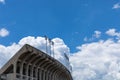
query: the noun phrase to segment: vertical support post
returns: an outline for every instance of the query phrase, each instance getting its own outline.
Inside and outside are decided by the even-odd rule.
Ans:
[[[51,39],[49,39],[49,45],[50,57],[51,55]]]
[[[25,80],[28,80],[29,76],[28,77],[29,65],[26,65],[26,73],[27,79]]]
[[[36,66],[35,72],[35,76],[36,80],[38,80],[38,68]]]
[[[20,80],[24,79],[23,78],[23,63],[21,63],[20,68]]]
[[[33,80],[33,67],[31,66],[30,74],[31,80]]]
[[[13,67],[13,80],[16,80],[16,64],[18,63],[14,62]]]
[[[43,80],[43,79],[42,76],[43,78],[42,74],[43,74],[41,69],[39,69],[39,80]]]
[[[46,43],[46,53],[48,53],[47,44],[48,46],[47,41],[48,39],[46,35],[45,37]]]
[[[54,53],[54,42],[52,40],[52,49],[53,53],[52,51],[53,55],[53,58],[55,58]]]

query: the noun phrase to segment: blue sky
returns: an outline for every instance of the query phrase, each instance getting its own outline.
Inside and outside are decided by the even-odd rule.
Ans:
[[[0,69],[15,53],[15,52],[19,50],[23,45],[27,43],[43,51],[45,51],[45,40],[42,36],[46,35],[50,38],[55,42],[55,58],[65,65],[66,65],[64,56],[63,52],[64,53],[68,54],[69,52],[70,63],[72,66],[73,70],[72,75],[74,80],[120,80],[120,21],[120,0],[0,0]]]
[[[101,1],[95,0],[49,0],[18,0],[6,0],[4,4],[2,2],[0,5],[0,28],[4,28],[3,27],[10,31],[10,35],[9,36],[4,38],[0,38],[0,43],[6,45],[8,45],[13,42],[17,42],[22,38],[28,36],[42,36],[46,35],[50,37],[50,38],[59,37],[63,39],[66,44],[70,47],[72,52],[75,51],[75,47],[85,42],[83,40],[86,36],[90,37],[93,33],[96,30],[105,31],[109,29],[109,28],[113,28],[120,29],[119,27],[120,25],[119,21],[120,13],[120,9],[112,9],[113,5],[119,2],[119,0],[99,0]]]

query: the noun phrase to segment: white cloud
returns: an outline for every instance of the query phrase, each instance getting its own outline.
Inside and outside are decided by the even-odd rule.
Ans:
[[[106,35],[107,34],[111,36],[115,36],[116,34],[116,29],[108,29],[110,30],[106,31]]]
[[[95,33],[92,35],[93,36],[89,38],[87,37],[84,38],[84,41],[94,41],[92,40],[100,38],[101,34],[101,32],[97,30],[93,32]]]
[[[5,0],[0,0],[0,4],[1,3],[5,4]]]
[[[86,37],[85,36],[84,41],[88,41],[88,38]]]
[[[80,49],[79,50],[79,51],[73,54],[70,58],[70,60],[73,66],[73,76],[74,80],[120,80],[120,76],[119,78],[120,72],[120,57],[119,59],[120,55],[120,42],[115,42],[112,40],[109,39],[105,41],[104,40],[96,42],[92,42],[87,44],[84,44],[76,48]]]
[[[113,5],[112,9],[119,9],[120,7],[120,3],[117,3]]]
[[[93,36],[97,38],[99,38],[101,36],[101,32],[99,31],[95,31]]]
[[[5,37],[9,35],[9,31],[7,29],[3,28],[1,29],[0,30],[0,37]]]
[[[114,29],[108,29],[110,30],[106,31],[106,34],[110,36],[116,37],[117,39],[120,38],[120,32],[117,32],[116,29],[112,28]]]

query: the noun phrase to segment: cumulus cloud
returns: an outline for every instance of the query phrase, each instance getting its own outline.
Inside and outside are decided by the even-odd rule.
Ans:
[[[92,40],[100,38],[101,34],[101,32],[97,30],[93,32],[95,33],[92,35],[93,36],[89,38],[87,37],[84,38],[84,41],[94,41]]]
[[[0,4],[1,3],[5,4],[5,0],[0,0]]]
[[[120,7],[120,3],[117,3],[113,5],[112,9],[119,9]]]
[[[27,36],[29,37],[25,37],[21,39],[18,43],[13,43],[12,45],[8,46],[0,45],[0,56],[1,54],[0,59],[0,67],[4,65],[6,62],[7,61],[21,48],[24,44],[29,44],[45,52],[46,52],[46,42],[44,37],[39,37]],[[68,56],[70,52],[69,49],[62,39],[58,38],[55,38],[51,41],[54,41],[55,44],[54,45],[55,58],[65,65],[68,69],[69,68],[68,63],[67,61],[66,63],[66,59],[64,55],[65,52]],[[48,51],[47,51],[50,56],[50,51],[49,44],[48,45]],[[53,50],[52,47],[51,49]]]
[[[115,38],[118,39],[120,38],[120,32],[117,32],[116,29],[112,28],[114,29],[108,29],[110,30],[106,31],[106,34],[113,37],[117,37]]]
[[[13,45],[8,46],[0,45],[0,69],[6,62],[7,61],[16,53],[14,52],[18,51],[21,47],[21,46],[16,44],[16,43],[11,44]]]
[[[101,36],[101,32],[99,31],[95,31],[93,36],[96,36],[94,37],[99,38]]]
[[[111,36],[115,36],[116,34],[116,29],[108,29],[110,30],[106,31],[106,35],[107,34]]]
[[[120,42],[116,42],[113,40],[109,39],[105,41],[103,40],[101,40],[97,42],[94,42],[83,44],[82,45],[77,47],[79,50],[79,51],[75,53],[70,56],[70,60],[73,66],[73,76],[74,80],[120,80],[120,57],[119,59],[120,55]]]
[[[5,37],[9,35],[9,31],[7,29],[3,28],[1,29],[0,30],[0,37]]]

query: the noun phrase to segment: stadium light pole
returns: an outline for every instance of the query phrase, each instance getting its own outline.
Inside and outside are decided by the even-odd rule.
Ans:
[[[45,35],[44,38],[45,36],[46,46],[46,53],[50,53],[50,57],[51,55],[54,59],[55,58],[54,49],[54,42]]]
[[[45,37],[46,45],[46,53],[48,53],[47,45],[47,41],[48,39],[46,35],[43,37]]]
[[[53,50],[52,54],[53,52],[53,58],[55,58],[54,53],[54,43],[55,42],[51,41],[52,45],[52,49],[53,47],[52,52]]]
[[[49,45],[50,57],[51,55],[51,39],[47,39],[49,40]]]

